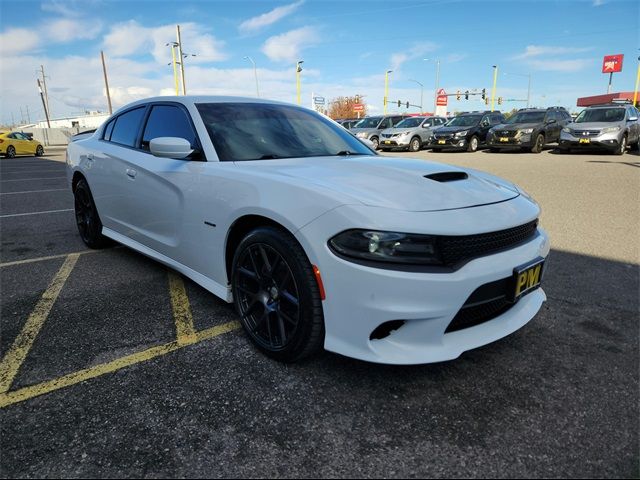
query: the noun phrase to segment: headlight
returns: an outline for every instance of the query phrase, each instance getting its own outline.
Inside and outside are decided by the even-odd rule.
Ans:
[[[523,129],[519,130],[521,134],[531,134],[533,132],[533,128],[526,128],[528,129]]]
[[[573,133],[571,129],[567,127],[566,127],[562,128],[562,130],[563,132],[572,134]]]
[[[403,233],[354,229],[345,231],[335,236],[329,240],[329,246],[336,253],[349,257],[357,259],[390,263],[429,265],[438,265],[442,264],[436,245],[436,237],[428,235],[410,234]]]
[[[403,136],[408,135],[412,132],[408,131],[406,131],[401,133],[400,132],[400,136]]]
[[[366,138],[368,137],[368,133],[366,132],[359,132],[355,135],[359,138]]]
[[[609,133],[616,132],[620,130],[620,127],[618,126],[614,126],[616,127],[607,127],[602,130],[602,133]]]
[[[519,193],[530,201],[535,204],[537,204],[537,203],[533,197],[526,191],[522,188],[516,185],[515,186]]]
[[[460,131],[462,132],[458,132],[454,135],[457,137],[462,137],[467,135],[468,133],[468,131]]]

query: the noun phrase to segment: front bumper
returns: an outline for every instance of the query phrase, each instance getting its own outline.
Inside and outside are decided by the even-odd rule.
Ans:
[[[619,132],[604,133],[596,136],[575,136],[569,133],[563,131],[560,138],[559,147],[566,150],[571,148],[580,149],[603,149],[613,151],[619,147]]]
[[[388,138],[381,136],[379,140],[379,144],[381,148],[408,148],[410,144],[410,136],[400,136],[396,137]]]
[[[431,148],[456,149],[467,149],[467,141],[465,137],[460,138],[456,137],[452,137],[450,138],[443,138],[439,139],[433,138],[429,141],[428,147]]]
[[[512,136],[505,136],[497,134],[489,134],[487,141],[488,145],[492,148],[526,147],[533,147],[532,134],[524,134],[519,132]]]
[[[314,264],[320,268],[327,297],[323,304],[326,334],[324,347],[330,351],[367,361],[391,364],[421,364],[455,359],[465,351],[493,342],[519,329],[533,318],[546,298],[542,289],[536,290],[522,298],[505,312],[490,320],[475,326],[447,333],[447,328],[471,294],[480,286],[512,276],[513,269],[538,257],[546,258],[549,252],[549,239],[542,229],[529,241],[514,248],[472,260],[458,270],[446,273],[390,270],[353,263],[335,255],[324,242],[320,243],[312,239],[326,238],[353,225],[342,213],[345,208],[352,212],[362,207],[340,207],[304,227],[296,235]],[[451,225],[469,225],[478,229],[478,218],[484,218],[483,223],[496,223],[489,231],[502,229],[498,223],[513,221],[513,213],[520,209],[517,222],[525,222],[537,217],[538,209],[521,196],[511,201],[498,204],[446,212],[405,212],[398,216],[401,224],[411,215],[416,223],[437,225],[449,216]],[[372,332],[383,323],[403,319],[405,324],[382,339],[370,339]]]

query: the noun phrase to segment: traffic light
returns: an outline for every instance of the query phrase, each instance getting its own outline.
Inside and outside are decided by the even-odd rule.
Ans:
[[[486,100],[486,89],[483,88],[482,91],[482,99],[485,100]]]
[[[485,105],[488,105],[489,103],[489,98],[485,96],[486,97],[482,97],[484,98]]]
[[[398,107],[402,106],[401,105],[401,101],[399,99],[397,102]]]
[[[406,105],[407,110],[409,107],[409,103],[407,100]]]
[[[498,97],[498,105],[501,105],[502,103],[502,97]]]
[[[468,100],[469,98],[469,91],[467,91],[469,90],[465,91],[465,100]]]
[[[461,94],[460,90],[457,90],[456,96],[456,100],[458,100],[458,102],[461,98]]]

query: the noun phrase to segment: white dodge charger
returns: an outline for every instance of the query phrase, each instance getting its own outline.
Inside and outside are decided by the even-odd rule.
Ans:
[[[74,194],[78,231],[89,248],[103,247],[107,237],[168,265],[228,302],[234,302],[246,334],[260,350],[281,361],[293,362],[323,349],[368,361],[395,364],[416,364],[454,359],[464,351],[495,341],[519,329],[535,316],[546,298],[540,286],[549,249],[548,235],[538,226],[539,206],[523,191],[509,182],[485,173],[422,160],[381,157],[339,125],[313,111],[288,104],[246,98],[208,97],[161,97],[138,101],[119,110],[91,136],[69,144],[67,155],[68,179]]]

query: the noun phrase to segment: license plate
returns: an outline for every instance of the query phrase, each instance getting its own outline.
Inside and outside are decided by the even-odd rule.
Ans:
[[[383,142],[386,144],[390,144],[392,142],[388,140],[387,140]]]
[[[438,144],[446,144],[446,141],[444,140],[438,140]]]
[[[590,139],[579,139],[579,143],[582,144],[588,144],[590,143]]]
[[[515,282],[515,288],[513,297],[513,301],[516,301],[523,296],[538,288],[541,283],[544,264],[544,259],[538,257],[537,259],[527,264],[515,268],[513,273]]]
[[[509,139],[506,137],[500,137],[500,142],[509,142]]]

